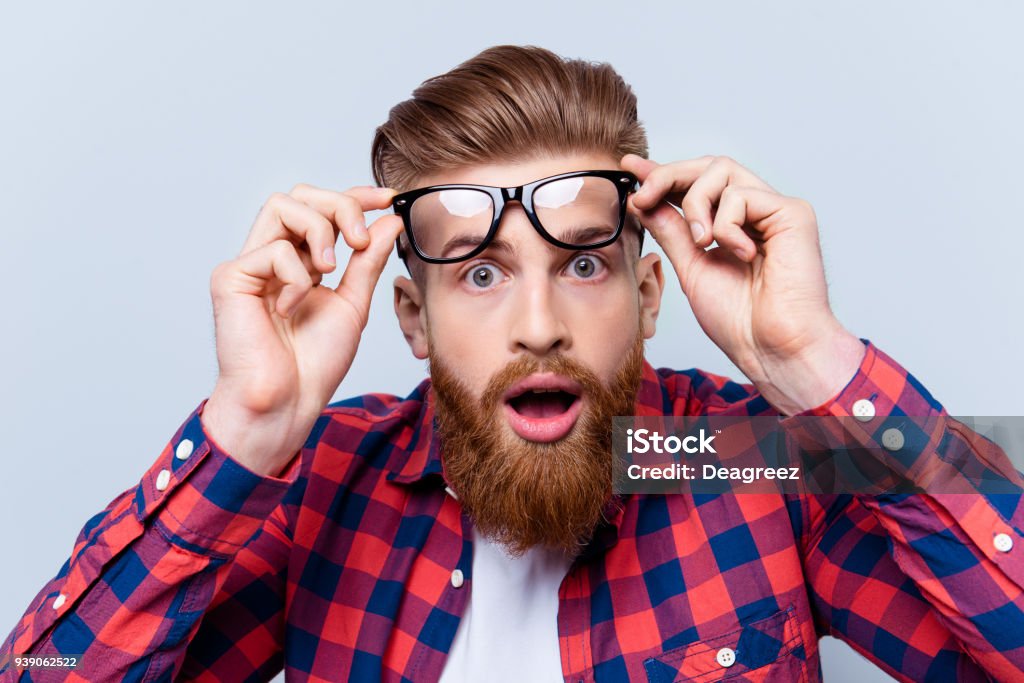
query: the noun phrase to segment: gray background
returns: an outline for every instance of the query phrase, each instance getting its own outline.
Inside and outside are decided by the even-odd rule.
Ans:
[[[83,521],[141,476],[181,421],[212,388],[216,373],[207,277],[215,264],[235,255],[266,195],[301,181],[338,189],[370,182],[368,151],[373,129],[417,83],[496,43],[537,43],[564,54],[611,62],[634,86],[658,161],[728,153],[781,191],[808,199],[817,208],[834,309],[850,330],[873,341],[917,375],[954,415],[1024,415],[1020,265],[1022,246],[1019,192],[1022,145],[1022,10],[1012,3],[726,3],[551,2],[366,4],[162,3],[20,4],[0,10],[0,267],[5,283],[0,358],[4,474],[0,482],[0,630],[6,635],[38,588],[59,569]],[[406,394],[425,372],[408,352],[391,311],[391,286],[379,287],[364,344],[337,396],[376,391]],[[701,333],[672,274],[657,335],[647,356],[657,366],[694,367],[733,376],[739,373]],[[847,647],[827,639],[823,661],[829,681],[888,680]],[[393,257],[384,284],[402,269]]]

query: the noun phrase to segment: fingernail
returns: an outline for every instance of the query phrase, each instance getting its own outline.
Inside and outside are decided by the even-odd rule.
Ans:
[[[705,232],[704,227],[698,222],[693,222],[689,224],[694,241],[699,241],[703,236]]]
[[[743,249],[741,248],[736,248],[735,247],[734,252],[740,259],[745,261],[746,259],[745,253]]]
[[[353,226],[353,230],[355,235],[361,237],[368,237],[368,233],[365,225],[361,223],[358,223]]]
[[[336,260],[334,250],[332,247],[326,247],[323,251],[323,259],[328,263],[332,265],[336,265]]]

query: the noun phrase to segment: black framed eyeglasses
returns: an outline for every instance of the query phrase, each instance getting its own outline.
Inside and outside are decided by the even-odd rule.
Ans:
[[[406,235],[415,254],[425,262],[439,264],[460,262],[476,256],[488,247],[496,233],[505,209],[510,201],[520,202],[533,227],[548,242],[561,248],[573,250],[595,249],[610,245],[619,238],[625,222],[627,197],[637,188],[638,180],[632,173],[616,170],[590,170],[558,174],[515,187],[501,187],[467,184],[445,184],[415,189],[396,195],[392,201],[393,211],[402,218]],[[399,256],[404,260],[406,256],[399,243]]]

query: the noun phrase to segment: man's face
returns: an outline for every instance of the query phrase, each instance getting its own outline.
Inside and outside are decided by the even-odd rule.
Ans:
[[[517,201],[507,207],[494,242],[486,251],[464,262],[444,265],[422,264],[422,288],[401,277],[396,283],[396,310],[415,354],[430,359],[446,476],[479,527],[518,551],[537,544],[572,547],[587,534],[610,491],[610,416],[631,413],[641,367],[643,339],[652,336],[662,284],[660,264],[655,254],[638,259],[635,235],[598,250],[574,251],[556,247],[539,236]],[[515,186],[569,171],[619,168],[615,159],[602,155],[581,155],[469,167],[419,178],[419,186],[454,183]],[[555,529],[531,528],[530,520]]]

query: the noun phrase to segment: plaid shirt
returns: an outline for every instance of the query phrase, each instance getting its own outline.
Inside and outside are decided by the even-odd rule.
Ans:
[[[473,587],[471,527],[457,500],[444,489],[429,380],[404,398],[374,393],[327,406],[300,453],[280,477],[258,477],[239,465],[206,436],[199,420],[205,400],[181,427],[137,487],[123,493],[85,525],[67,562],[37,595],[0,650],[0,680],[16,680],[13,653],[59,653],[83,655],[73,673],[26,672],[22,680],[189,680],[228,681],[267,680],[284,667],[289,681],[437,681]],[[836,635],[900,680],[1024,680],[1024,511],[1019,474],[1010,473],[1015,492],[996,495],[630,495],[573,565],[559,588],[558,631],[564,681],[819,680],[819,636]],[[998,447],[955,422],[913,377],[865,339],[868,351],[855,377],[834,399],[806,414],[849,416],[856,401],[870,399],[877,412],[853,438],[876,447],[888,415],[928,415],[934,428],[909,438],[902,457],[926,461],[953,447],[997,467],[1008,463]],[[637,415],[777,415],[753,387],[697,370],[656,370],[645,363]]]

